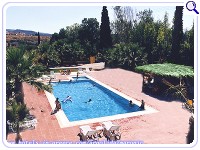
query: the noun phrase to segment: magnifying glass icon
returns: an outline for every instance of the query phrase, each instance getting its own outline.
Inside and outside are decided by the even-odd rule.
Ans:
[[[186,8],[190,11],[195,11],[196,14],[200,14],[199,13],[196,9],[196,3],[193,1],[188,1],[186,4]]]

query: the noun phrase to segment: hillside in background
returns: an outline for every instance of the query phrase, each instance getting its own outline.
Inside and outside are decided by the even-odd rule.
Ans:
[[[38,36],[34,36],[24,35],[6,35],[6,42],[9,42],[7,43],[12,42],[21,42],[19,41],[23,42],[27,42],[25,43],[30,42],[36,42],[37,44],[38,40]],[[50,40],[50,36],[40,36],[40,41],[42,42],[49,41]]]
[[[36,31],[27,30],[15,29],[6,29],[7,34],[13,34],[11,35],[16,34],[20,34],[29,35],[33,35],[31,36],[37,35],[38,32],[34,32]],[[40,34],[40,36],[51,36],[51,34],[47,33],[45,33],[39,32]]]
[[[16,29],[18,30],[8,29],[6,31],[6,42],[8,47],[10,46],[14,46],[18,47],[18,46],[22,45],[37,46],[38,44],[38,35],[37,35],[38,33],[34,31],[24,30]],[[41,43],[49,41],[51,37],[51,34],[45,33],[40,33],[40,41]]]

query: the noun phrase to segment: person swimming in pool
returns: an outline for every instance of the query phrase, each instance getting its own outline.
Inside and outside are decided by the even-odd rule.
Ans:
[[[85,103],[88,103],[92,101],[90,98],[87,102],[83,102]]]
[[[92,90],[94,86],[95,87],[97,85],[94,84],[86,89],[91,90]]]
[[[134,104],[131,99],[129,102],[129,106],[132,107]]]
[[[71,101],[72,103],[72,97],[71,96],[67,96],[66,99],[62,100],[62,102],[64,102]]]

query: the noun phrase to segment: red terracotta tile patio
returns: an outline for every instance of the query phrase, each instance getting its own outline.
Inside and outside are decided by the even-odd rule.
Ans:
[[[151,97],[141,92],[142,86],[142,77],[140,74],[125,70],[121,69],[105,69],[100,71],[92,71],[88,74],[94,78],[118,90],[135,99],[139,100],[144,99],[146,104],[158,110],[159,112],[145,115],[121,119],[112,122],[118,123],[121,127],[122,136],[121,140],[129,141],[140,140],[147,144],[185,144],[189,125],[188,120],[191,114],[182,108],[182,103],[175,100],[170,102]],[[65,128],[60,128],[59,124],[55,116],[49,114],[52,110],[50,105],[44,93],[38,93],[35,88],[32,87],[26,83],[23,84],[25,98],[25,102],[28,108],[34,108],[30,110],[31,114],[36,116],[38,123],[34,130],[27,130],[21,133],[24,141],[29,141],[33,140],[38,141],[80,141],[77,135],[79,132],[79,127],[77,126]],[[14,141],[15,137],[15,134],[9,134],[7,140],[10,141]],[[88,125],[95,126],[99,125],[99,123],[90,124]],[[41,109],[45,111],[41,113]]]

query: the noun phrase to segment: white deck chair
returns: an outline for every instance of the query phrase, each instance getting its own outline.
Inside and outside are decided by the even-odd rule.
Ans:
[[[84,71],[86,73],[90,72],[90,71],[89,67],[86,67]]]
[[[103,122],[102,125],[104,129],[103,133],[104,135],[107,139],[107,140],[111,141],[110,140],[112,141],[119,140],[121,139],[121,134],[119,128],[120,130],[120,126],[112,123],[111,121],[106,121],[108,122]]]
[[[91,141],[89,140],[94,141],[98,141],[97,132],[96,130],[90,129],[92,128],[88,125],[84,125],[86,126],[82,126],[78,127],[80,128],[80,133],[82,137],[81,136],[82,141]]]
[[[99,138],[103,137],[103,133],[104,129],[102,126],[96,126],[96,128],[95,128],[97,132],[97,135]]]
[[[45,80],[50,79],[47,75],[42,75],[42,80]]]
[[[9,126],[9,131],[15,132],[13,128],[13,124],[9,121],[11,120],[7,120],[8,128]]]
[[[54,71],[50,71],[50,77],[51,79],[55,79],[56,78],[55,75]]]
[[[78,73],[82,74],[83,72],[84,74],[82,67],[79,67],[78,69]]]
[[[26,129],[34,129],[36,127],[37,121],[36,119],[32,119],[34,120],[23,121],[25,122],[21,125],[20,126],[21,128]]]
[[[29,120],[23,121],[26,123],[38,124],[37,123],[37,119],[31,119],[33,120]]]

